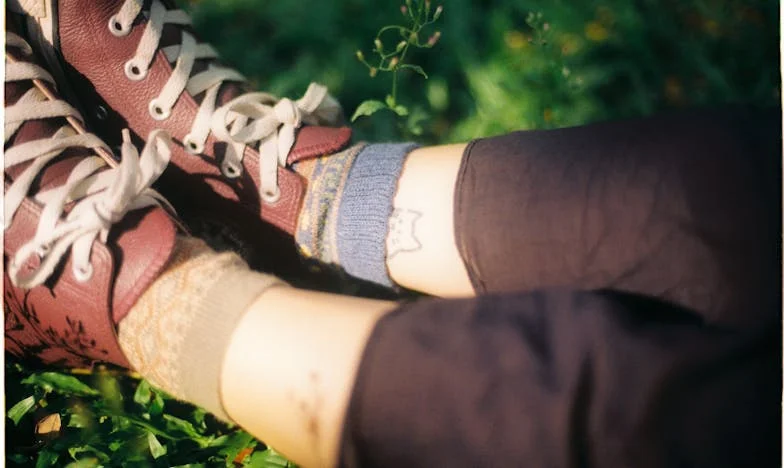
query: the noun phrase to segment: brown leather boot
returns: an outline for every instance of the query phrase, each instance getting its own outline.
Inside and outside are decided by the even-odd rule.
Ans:
[[[330,128],[343,120],[339,104],[320,85],[311,85],[304,98],[296,102],[250,91],[242,75],[219,64],[214,50],[197,39],[187,14],[167,0],[24,0],[10,1],[11,9],[27,14],[28,35],[76,96],[91,127],[109,142],[126,125],[139,137],[159,127],[170,133],[175,141],[171,164],[157,187],[174,205],[196,235],[218,244],[225,243],[242,254],[252,266],[274,263],[274,257],[297,258],[291,235],[296,227],[306,180],[288,168],[293,162],[336,152],[348,145],[352,131],[348,128]],[[274,264],[276,273],[285,274],[286,264]],[[278,236],[262,220],[289,235]]]
[[[127,362],[117,343],[115,327],[164,268],[173,250],[176,231],[174,222],[160,206],[163,198],[148,187],[165,168],[169,158],[168,136],[161,132],[152,133],[140,158],[130,142],[123,145],[121,163],[115,162],[108,146],[93,134],[85,132],[79,112],[58,97],[52,76],[34,61],[32,49],[19,35],[6,32],[5,114],[4,299],[6,350],[23,358],[34,358],[45,363],[76,367],[100,361],[127,366]]]

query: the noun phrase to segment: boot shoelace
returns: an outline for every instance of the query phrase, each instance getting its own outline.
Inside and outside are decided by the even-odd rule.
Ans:
[[[193,35],[182,29],[181,44],[161,48],[168,61],[175,64],[172,73],[157,97],[150,101],[148,111],[154,119],[163,120],[167,118],[180,95],[185,91],[194,96],[205,93],[189,133],[182,139],[186,151],[193,154],[202,153],[210,131],[219,140],[228,143],[225,157],[221,165],[222,174],[229,178],[238,177],[243,172],[242,159],[246,145],[258,145],[260,176],[260,196],[266,203],[275,203],[280,197],[277,175],[278,166],[285,166],[288,155],[295,142],[295,132],[303,124],[332,126],[338,124],[342,112],[337,101],[328,94],[324,86],[312,82],[302,98],[296,101],[259,92],[245,93],[216,108],[219,87],[226,81],[247,81],[237,71],[211,63],[206,70],[191,75],[197,59],[217,60],[218,55],[209,44],[198,43]],[[165,25],[172,24],[180,27],[191,24],[190,16],[182,10],[169,10],[158,0],[152,0],[146,25],[133,57],[125,63],[125,75],[132,80],[141,80],[145,78],[158,50]],[[108,29],[117,37],[128,35],[136,18],[142,13],[144,0],[125,0],[119,11],[109,19]]]
[[[165,132],[158,130],[151,133],[148,142],[141,155],[130,142],[130,133],[125,129],[121,163],[112,169],[104,159],[96,155],[86,157],[74,166],[63,185],[40,191],[30,196],[43,206],[35,235],[19,249],[9,263],[8,274],[13,283],[19,287],[30,288],[42,284],[51,274],[70,248],[72,255],[72,272],[77,281],[84,282],[91,278],[93,269],[90,259],[91,250],[96,237],[105,244],[112,225],[120,220],[129,211],[149,206],[166,204],[162,197],[150,187],[167,166],[170,156],[170,138]],[[4,230],[8,229],[16,212],[29,192],[34,181],[45,167],[69,148],[109,149],[107,145],[93,134],[81,134],[67,124],[58,129],[52,137],[25,142],[5,149],[4,169],[26,163],[30,163],[6,189],[4,205],[5,213]],[[66,102],[47,98],[41,90],[33,86],[19,98],[15,104],[5,108],[5,145],[26,121],[43,119],[72,117],[82,121],[78,112]],[[5,82],[40,80],[54,86],[54,80],[46,70],[30,62],[10,60],[7,54]],[[6,46],[17,49],[27,56],[32,55],[32,49],[20,36],[6,32]],[[26,273],[23,267],[34,256],[40,260]]]

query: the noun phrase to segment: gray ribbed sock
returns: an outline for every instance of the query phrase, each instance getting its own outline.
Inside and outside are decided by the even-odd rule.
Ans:
[[[337,265],[353,276],[387,286],[393,286],[386,267],[386,239],[398,181],[406,156],[418,146],[411,143],[398,144],[383,144],[357,145],[340,153],[297,164],[294,169],[308,179],[308,187],[295,236],[298,246],[303,254],[329,264]]]

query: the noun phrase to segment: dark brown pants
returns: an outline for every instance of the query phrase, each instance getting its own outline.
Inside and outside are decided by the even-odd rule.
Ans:
[[[345,428],[343,465],[376,466],[676,467],[771,466],[779,465],[781,368],[780,278],[780,124],[776,115],[736,110],[696,113],[541,132],[522,132],[473,142],[465,153],[456,194],[456,231],[459,247],[479,297],[471,300],[423,300],[406,304],[382,320],[374,330],[361,365]]]
[[[550,131],[518,133],[474,142],[466,153],[456,198],[456,234],[474,286],[478,292],[512,292],[557,287],[585,290],[608,289],[651,296],[689,308],[712,323],[735,325],[758,323],[771,309],[778,308],[780,220],[780,126],[775,116],[739,110],[711,113],[703,112]]]

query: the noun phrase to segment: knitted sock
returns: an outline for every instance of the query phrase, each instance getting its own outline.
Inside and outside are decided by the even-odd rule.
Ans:
[[[387,286],[393,286],[386,267],[386,240],[397,184],[406,156],[418,146],[410,143],[402,144],[383,144],[357,145],[337,154],[299,163],[294,166],[295,170],[309,180],[295,237],[298,246],[303,255],[317,259],[324,263],[339,266],[350,275]]]
[[[219,388],[222,363],[229,340],[239,320],[253,301],[268,287],[284,284],[275,277],[254,272],[234,253],[216,253],[198,238],[178,238],[177,246],[166,270],[142,296],[118,326],[119,343],[132,366],[152,383],[176,397],[200,405],[222,419],[229,421],[221,403]]]

